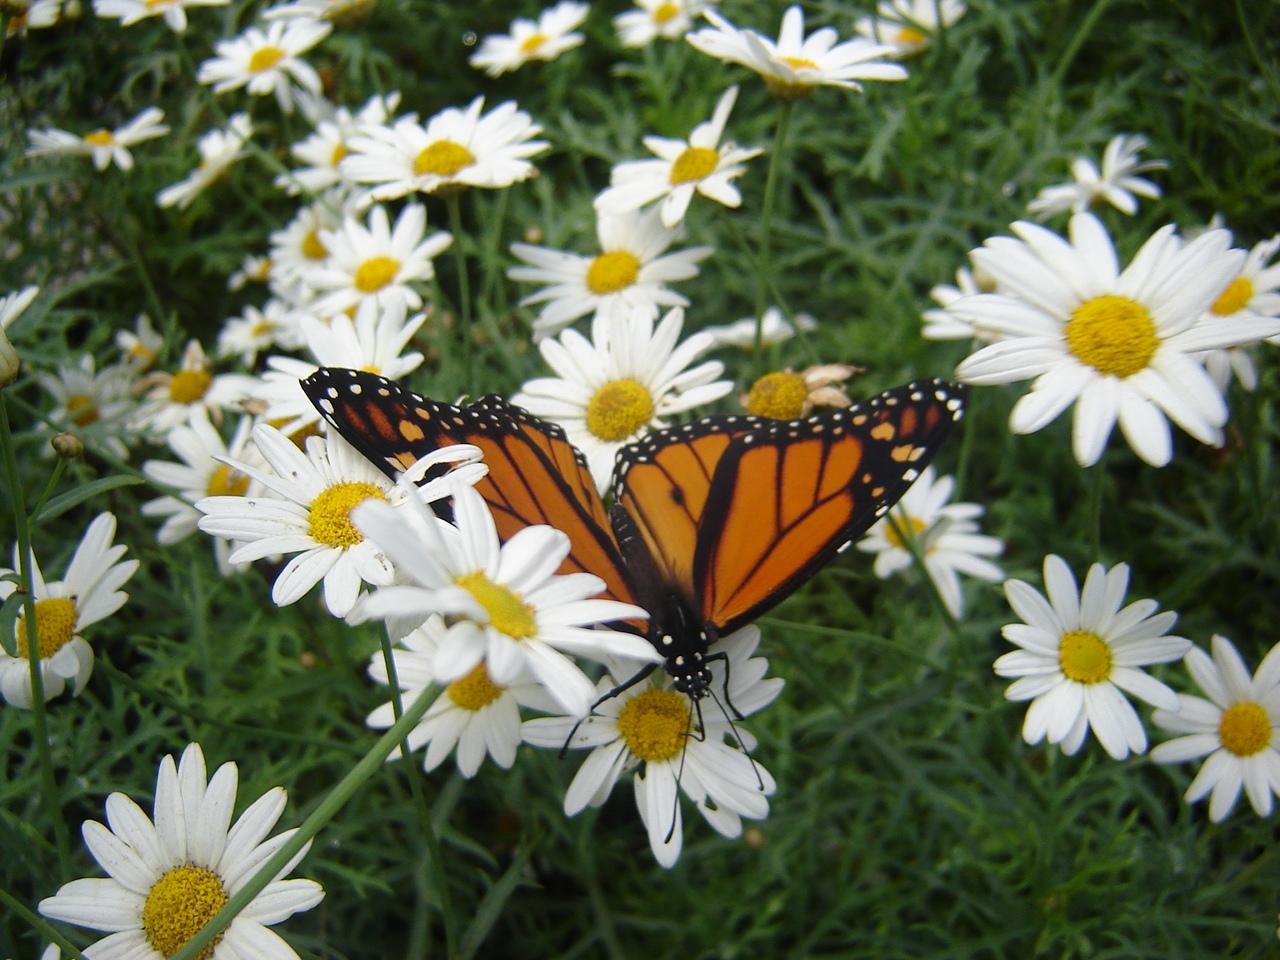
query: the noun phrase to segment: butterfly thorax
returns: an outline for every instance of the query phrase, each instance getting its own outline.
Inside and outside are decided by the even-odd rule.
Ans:
[[[708,648],[717,638],[711,625],[703,623],[693,614],[685,600],[673,591],[664,595],[651,610],[649,641],[665,658],[663,666],[676,690],[696,700],[706,696],[713,681],[713,676],[707,664]]]

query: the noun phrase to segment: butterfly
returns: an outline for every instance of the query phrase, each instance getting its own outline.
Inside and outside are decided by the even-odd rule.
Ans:
[[[844,550],[892,507],[927,465],[964,413],[965,387],[937,379],[915,381],[862,402],[790,421],[731,415],[709,417],[654,432],[618,452],[613,479],[614,503],[607,511],[583,457],[559,428],[494,395],[461,407],[428,399],[380,376],[355,370],[323,367],[301,382],[305,393],[328,422],[359,451],[394,479],[427,452],[445,444],[468,443],[480,448],[490,471],[475,487],[489,505],[502,540],[531,524],[550,524],[568,535],[572,548],[559,573],[587,571],[604,580],[604,597],[641,606],[651,617],[620,626],[646,636],[662,656],[673,687],[699,702],[711,689],[710,662],[725,655],[708,653],[711,645],[776,606]],[[651,664],[614,693],[648,675]]]

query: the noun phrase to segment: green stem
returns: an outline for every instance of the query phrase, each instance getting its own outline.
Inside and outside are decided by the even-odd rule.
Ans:
[[[46,940],[56,945],[61,949],[64,960],[84,960],[83,955],[71,942],[61,935],[54,926],[32,911],[23,903],[0,887],[0,902],[11,911],[13,915],[24,921]]]
[[[464,376],[464,384],[470,385],[474,383],[472,364],[473,360],[473,350],[471,322],[471,301],[467,259],[465,253],[459,192],[452,192],[445,198],[449,214],[450,229],[453,235],[453,244],[457,268],[459,289],[458,302]]]
[[[793,107],[793,101],[783,101],[776,128],[773,147],[771,151],[761,211],[757,265],[756,325],[753,349],[753,361],[758,373],[762,375],[763,315],[766,305],[767,291],[772,280],[770,238],[779,169]]]
[[[1066,48],[1054,70],[1053,77],[1054,86],[1061,86],[1065,76],[1076,56],[1106,9],[1110,4],[1111,0],[1097,0],[1093,7],[1081,22],[1079,27]]]
[[[959,640],[961,636],[961,630],[958,622],[947,606],[937,586],[924,563],[924,555],[909,519],[900,515],[897,511],[890,511],[887,515],[888,522],[897,539],[909,551],[916,566],[922,573],[934,606],[946,624],[949,632],[954,639]]]
[[[1088,485],[1088,527],[1091,558],[1101,561],[1102,539],[1102,504],[1106,474],[1104,466],[1105,453],[1087,472],[1091,481]]]

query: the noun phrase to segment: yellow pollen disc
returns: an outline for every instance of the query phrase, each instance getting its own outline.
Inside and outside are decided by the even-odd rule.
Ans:
[[[893,42],[905,46],[918,46],[927,43],[927,36],[921,31],[917,29],[904,26],[897,30],[893,38]]]
[[[605,295],[615,293],[635,283],[638,277],[640,262],[636,256],[626,250],[617,250],[603,253],[594,258],[588,268],[586,276],[586,285],[591,292],[597,295]]]
[[[650,689],[628,700],[619,713],[617,724],[619,732],[633,755],[648,762],[665,761],[673,758],[679,754],[688,731],[690,715],[689,701],[679,693],[669,690]]]
[[[364,537],[350,521],[350,512],[358,504],[368,499],[387,500],[382,491],[373,484],[364,482],[340,482],[321,492],[312,502],[309,509],[309,535],[319,544],[347,549],[363,541]]]
[[[220,464],[212,473],[207,485],[207,496],[244,496],[251,478],[238,474],[227,464]]]
[[[488,614],[490,624],[493,628],[515,640],[525,639],[538,633],[533,607],[523,602],[520,595],[499,584],[493,582],[482,572],[478,571],[459,578],[456,583],[467,591]]]
[[[453,141],[442,139],[429,144],[419,152],[414,162],[414,173],[420,176],[429,174],[442,177],[449,177],[475,162],[475,157],[466,147]]]
[[[276,325],[269,320],[263,320],[254,324],[250,329],[250,335],[257,337],[263,337],[272,333]]]
[[[155,358],[155,351],[140,341],[138,341],[131,346],[128,351],[129,356],[148,363],[152,362]]]
[[[904,526],[909,528],[913,537],[918,541],[919,537],[927,528],[927,524],[915,517],[904,516],[895,511],[892,516],[893,523],[887,523],[884,532],[887,541],[893,546],[902,549],[908,549],[907,545],[899,536],[898,530]]]
[[[328,255],[328,251],[319,238],[318,230],[312,229],[305,236],[301,245],[301,251],[306,258],[313,260],[320,260],[325,259]]]
[[[173,956],[227,903],[228,898],[220,877],[206,868],[188,865],[169,870],[153,885],[144,902],[142,913],[142,929],[150,945],[165,958]],[[196,955],[197,960],[207,960],[221,939],[221,934]]]
[[[775,419],[790,420],[802,417],[808,394],[808,389],[802,376],[794,372],[780,371],[766,374],[758,379],[749,390],[746,407],[751,414]]]
[[[83,395],[73,395],[67,398],[66,405],[67,412],[74,424],[83,427],[95,422],[99,417],[99,412],[95,401],[91,397]]]
[[[670,184],[675,185],[700,180],[714,172],[719,162],[720,156],[718,150],[700,147],[687,147],[673,164],[670,176]]]
[[[92,146],[108,146],[114,143],[114,137],[112,133],[104,128],[85,135],[83,139],[88,144]]]
[[[485,666],[482,662],[464,677],[448,685],[445,692],[455,704],[465,710],[477,711],[496,701],[506,689],[492,682]]]
[[[273,67],[286,56],[285,51],[279,47],[267,46],[254,51],[249,61],[248,68],[251,73],[258,73]]]
[[[520,53],[526,56],[533,56],[538,50],[548,39],[547,35],[540,33],[534,33],[527,38],[520,46]]]
[[[36,624],[38,655],[41,660],[53,655],[72,639],[77,621],[77,611],[74,600],[67,598],[48,598],[36,601]],[[25,616],[25,612],[17,617],[17,646],[19,657],[27,658],[29,654]]]
[[[144,6],[148,9],[154,9],[166,7],[173,5],[177,0],[144,0]]]
[[[349,151],[345,145],[340,142],[333,149],[330,159],[330,166],[336,168],[343,159],[347,156]]]
[[[653,12],[652,16],[655,23],[659,25],[664,25],[676,17],[681,10],[677,4],[667,2],[659,5]]]
[[[1253,297],[1254,289],[1252,281],[1248,277],[1240,276],[1230,283],[1210,308],[1213,314],[1221,316],[1229,316],[1234,314],[1245,307]]]
[[[207,391],[212,381],[212,374],[203,370],[183,370],[174,374],[170,384],[169,391],[170,400],[176,403],[189,404],[201,399]]]
[[[368,294],[376,293],[394,280],[400,268],[400,262],[394,258],[383,256],[378,256],[366,260],[360,264],[354,275],[354,284],[359,291]]]
[[[1224,712],[1219,723],[1218,735],[1223,747],[1237,756],[1245,757],[1258,753],[1270,744],[1272,737],[1272,726],[1269,715],[1261,705],[1253,702],[1242,702],[1233,705]]]
[[[785,56],[778,58],[783,62],[795,70],[804,69],[817,69],[818,65],[813,61],[806,58]]]
[[[1060,668],[1065,676],[1079,683],[1094,684],[1108,679],[1111,672],[1112,660],[1110,648],[1100,637],[1089,631],[1071,631],[1063,634],[1060,640],[1059,654]]]
[[[1072,353],[1082,362],[1104,374],[1126,378],[1146,368],[1159,345],[1155,324],[1147,310],[1140,304],[1126,297],[1115,295],[1103,295],[1086,301],[1074,310],[1065,328],[1066,339]]]
[[[593,435],[606,442],[618,442],[630,437],[654,418],[654,404],[652,396],[646,387],[633,379],[622,379],[608,382],[598,389],[588,403],[586,415],[586,426]]]

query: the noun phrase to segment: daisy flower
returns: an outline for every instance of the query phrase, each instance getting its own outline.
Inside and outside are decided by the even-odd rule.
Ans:
[[[435,275],[432,260],[452,243],[452,235],[442,231],[426,236],[426,210],[421,204],[410,204],[401,211],[393,230],[384,207],[376,204],[370,211],[367,228],[353,217],[347,217],[338,229],[320,232],[320,240],[329,253],[327,261],[304,274],[303,281],[316,290],[318,298],[309,309],[320,317],[329,317],[355,307],[357,318],[371,316],[381,311],[403,307],[416,309],[422,305],[422,297],[410,284],[431,280]]]
[[[268,9],[262,13],[263,20],[289,19],[293,18],[313,20],[326,20],[341,26],[350,26],[366,18],[376,5],[376,0],[297,0]]]
[[[99,443],[116,458],[126,460],[130,455],[123,438],[129,434],[125,424],[135,406],[129,394],[133,371],[121,366],[112,366],[97,372],[93,356],[85,353],[76,366],[60,366],[55,374],[36,373],[36,379],[51,397],[55,405],[48,415],[50,421],[92,443]]]
[[[1280,247],[1280,235],[1255,245],[1249,252],[1239,273],[1221,292],[1209,309],[1205,322],[1212,324],[1220,318],[1280,318],[1280,263],[1271,263]],[[1209,351],[1200,357],[1220,390],[1225,391],[1233,374],[1246,390],[1255,390],[1258,381],[1256,368],[1248,351],[1243,347]],[[1270,337],[1269,342],[1280,343],[1280,337]]]
[[[784,342],[794,336],[797,331],[808,332],[817,329],[817,320],[809,313],[797,313],[789,321],[778,306],[771,306],[765,310],[760,319],[762,331],[762,344],[769,345]],[[730,324],[707,326],[701,332],[711,336],[716,348],[727,347],[750,349],[754,347],[757,325],[757,317],[744,317]]]
[[[137,428],[161,437],[175,427],[187,422],[196,410],[204,411],[214,423],[220,423],[224,411],[238,404],[248,396],[254,385],[252,378],[237,374],[214,374],[211,364],[199,342],[192,338],[185,348],[179,370],[172,372],[150,373],[139,382],[139,387],[145,389],[142,406],[135,413],[133,421]]]
[[[645,47],[660,37],[667,39],[678,39],[687,33],[696,18],[711,6],[709,0],[636,0],[634,8],[614,17],[614,24],[621,44],[626,47]]]
[[[1147,739],[1140,721],[1124,692],[1164,710],[1177,710],[1179,697],[1169,687],[1145,673],[1140,667],[1179,659],[1192,647],[1188,640],[1166,634],[1177,620],[1176,612],[1155,613],[1158,602],[1144,598],[1121,608],[1128,585],[1129,565],[1120,563],[1108,570],[1096,562],[1089,569],[1082,594],[1066,562],[1056,555],[1047,555],[1043,567],[1048,600],[1023,580],[1008,579],[1003,586],[1011,608],[1025,622],[1003,626],[1001,635],[1021,649],[1000,656],[993,665],[997,676],[1019,678],[1004,692],[1007,700],[1032,700],[1023,724],[1023,738],[1031,745],[1046,740],[1060,745],[1066,755],[1078,752],[1090,728],[1109,755],[1118,760],[1146,751]]]
[[[127,27],[153,16],[163,16],[167,25],[172,30],[180,33],[186,30],[187,22],[186,8],[200,6],[225,6],[230,0],[94,0],[94,11],[97,16],[103,18],[119,18],[122,26]]]
[[[156,196],[158,205],[162,207],[177,206],[183,210],[205,189],[217,180],[238,160],[247,155],[246,144],[252,132],[252,125],[247,114],[239,113],[230,118],[226,129],[209,131],[200,138],[198,147],[201,158],[197,167],[187,178],[161,190]]]
[[[591,628],[597,624],[648,616],[637,606],[597,598],[605,583],[591,573],[555,574],[571,549],[567,535],[543,524],[526,527],[501,544],[487,504],[472,488],[455,486],[453,501],[456,526],[438,521],[420,498],[410,497],[401,511],[373,501],[354,512],[355,525],[392,559],[404,585],[381,588],[364,599],[351,616],[352,623],[373,618],[415,618],[421,623],[434,613],[449,618],[451,625],[439,642],[431,668],[438,683],[450,683],[466,678],[482,663],[492,684],[511,686],[527,671],[564,710],[578,716],[587,714],[595,688],[569,654],[599,660],[613,655],[658,663],[662,658],[646,640],[633,634]]]
[[[614,662],[596,687],[598,705],[589,717],[548,717],[526,721],[521,729],[524,740],[539,747],[591,749],[566,791],[564,813],[572,817],[588,806],[601,807],[622,775],[631,771],[636,803],[656,860],[664,867],[673,867],[682,849],[682,819],[677,793],[684,792],[711,826],[725,837],[738,837],[742,831],[741,818],[762,819],[768,815],[768,798],[776,788],[768,771],[739,748],[755,749],[755,738],[706,706],[696,711],[688,697],[649,677],[606,699],[600,699],[633,677],[640,665]],[[723,661],[710,662],[715,684],[742,716],[749,716],[771,703],[784,687],[782,679],[765,679],[767,660],[751,657],[760,639],[759,629],[749,626],[715,643],[710,649],[729,657],[728,684]]]
[[[169,127],[163,124],[164,114],[160,108],[149,107],[123,126],[113,131],[102,128],[81,136],[54,128],[28,131],[31,144],[25,156],[34,157],[55,155],[70,156],[89,156],[97,170],[105,170],[113,161],[121,170],[130,171],[134,162],[128,147],[147,140],[163,136],[169,132]]]
[[[138,568],[138,560],[122,560],[128,547],[113,544],[117,521],[112,513],[102,513],[91,522],[77,547],[61,581],[46,582],[32,553],[30,592],[35,601],[36,633],[44,698],[46,702],[62,693],[70,681],[73,697],[81,694],[92,672],[95,653],[81,634],[86,628],[114,614],[129,598],[121,589]],[[17,644],[16,658],[0,649],[0,693],[7,703],[27,710],[33,705],[25,605],[20,607],[14,630]],[[0,600],[6,600],[18,587],[12,579],[0,580]],[[16,545],[13,570],[0,570],[0,576],[12,575],[20,566]]]
[[[982,385],[1001,384],[1035,378],[1030,391],[1015,404],[1009,422],[1013,433],[1035,433],[1077,400],[1072,441],[1077,461],[1085,467],[1097,462],[1117,420],[1130,445],[1145,462],[1163,467],[1173,456],[1167,417],[1202,443],[1220,446],[1228,410],[1220,392],[1195,358],[1201,351],[1243,344],[1280,332],[1280,319],[1233,317],[1203,323],[1205,313],[1240,269],[1245,252],[1230,249],[1230,233],[1211,230],[1184,244],[1169,225],[1154,233],[1122,272],[1106,228],[1090,213],[1072,216],[1069,242],[1040,226],[1021,221],[1012,227],[1019,239],[998,236],[971,254],[976,265],[995,279],[1001,293],[968,297],[951,305],[952,312],[1005,338],[978,350],[958,366],[956,374],[961,381]]]
[[[763,153],[763,148],[740,148],[731,141],[721,144],[725,126],[737,97],[738,87],[732,86],[722,95],[710,120],[696,126],[687,141],[651,136],[644,137],[644,145],[660,159],[623,162],[612,169],[611,186],[595,198],[597,213],[608,215],[625,213],[661,199],[661,223],[669,229],[680,223],[695,192],[731,208],[741,205],[741,195],[731,181],[746,172],[745,162]]]
[[[951,311],[951,307],[965,298],[982,293],[996,292],[994,282],[984,283],[969,267],[957,268],[955,285],[937,284],[930,291],[930,296],[939,308],[924,311],[922,336],[926,339],[937,340],[964,339],[989,341],[1000,339],[999,335],[978,326],[972,321]]]
[[[317,193],[349,182],[341,170],[341,163],[349,154],[351,140],[369,130],[382,126],[399,104],[400,94],[373,95],[358,112],[353,113],[345,107],[330,108],[327,115],[315,121],[315,131],[302,141],[291,146],[291,154],[306,166],[280,175],[276,178],[276,184],[290,194]]]
[[[39,287],[34,285],[6,294],[0,301],[0,388],[14,381],[20,369],[20,359],[5,331],[10,324],[22,314],[39,293]]]
[[[201,747],[193,742],[185,748],[177,765],[170,754],[161,761],[156,784],[153,818],[123,793],[112,793],[106,801],[107,826],[91,819],[82,826],[85,845],[109,877],[73,880],[37,906],[45,917],[99,930],[111,933],[87,949],[88,956],[159,960],[172,956],[253,878],[259,868],[296,833],[296,828],[266,839],[283,812],[288,794],[276,786],[250,805],[228,830],[237,790],[238,769],[235,763],[225,762],[209,780]],[[324,895],[320,884],[308,879],[284,879],[311,849],[308,842],[207,948],[210,960],[252,957],[262,960],[296,960],[297,953],[268,927],[319,904]]]
[[[916,55],[927,47],[933,34],[954,24],[967,11],[964,0],[883,0],[877,6],[876,15],[860,17],[855,21],[854,30],[875,43],[889,44],[893,49],[890,55],[900,59]]]
[[[350,515],[355,506],[370,499],[387,503],[392,510],[410,495],[405,487],[396,485],[338,435],[307,438],[305,453],[278,430],[261,423],[253,429],[253,439],[269,470],[227,457],[223,462],[262,485],[268,492],[260,496],[221,495],[202,498],[194,505],[203,515],[197,524],[203,532],[241,542],[229,557],[230,563],[243,563],[277,555],[294,554],[275,580],[271,598],[279,607],[293,604],[323,580],[324,603],[332,615],[344,618],[355,604],[362,584],[391,584],[394,572],[388,557],[353,524]],[[457,482],[475,482],[485,471],[470,464],[481,456],[475,447],[456,445],[430,452],[419,461],[422,470],[436,463],[462,463],[456,474]],[[414,489],[413,497],[443,498],[450,490],[436,480]]]
[[[495,684],[482,662],[464,676],[445,685],[422,719],[406,737],[411,752],[426,747],[422,765],[427,772],[434,770],[456,750],[456,768],[466,778],[474,777],[487,754],[503,770],[512,767],[520,741],[520,706],[551,712],[557,707],[537,683],[523,675],[510,685]],[[447,639],[448,629],[443,618],[433,614],[419,627],[409,632],[391,654],[404,703],[415,702],[424,689],[437,683],[432,669],[441,643]],[[396,720],[392,702],[387,702],[368,715],[367,724],[376,729],[390,728]],[[380,653],[373,656],[367,669],[371,678],[384,685],[389,683],[386,662]]]
[[[122,363],[140,373],[152,366],[164,348],[164,337],[155,328],[147,315],[139,314],[135,320],[134,330],[120,329],[115,333],[115,344],[122,354]]]
[[[812,366],[799,373],[788,369],[764,374],[753,383],[748,393],[739,397],[740,404],[753,416],[783,420],[793,420],[808,416],[814,406],[847,407],[851,402],[844,389],[844,381],[865,369],[845,364],[821,364]]]
[[[231,274],[228,280],[228,289],[234,291],[242,290],[249,282],[266,283],[272,279],[272,262],[269,257],[248,255],[243,259],[240,269]]]
[[[466,187],[501,188],[529,178],[538,171],[527,159],[548,149],[548,141],[535,139],[543,130],[510,100],[483,114],[484,96],[476,97],[464,111],[450,107],[433,116],[424,128],[413,114],[400,118],[390,127],[371,127],[351,141],[351,154],[342,162],[342,173],[356,183],[373,184],[367,195],[375,200],[391,200],[414,192],[439,193]]]
[[[271,233],[269,237],[273,288],[279,295],[294,303],[309,303],[315,296],[309,285],[310,276],[325,265],[331,253],[321,238],[324,232],[338,229],[342,226],[344,213],[342,199],[336,191],[331,191],[318,201],[301,208],[286,226]]]
[[[692,363],[715,346],[709,336],[700,332],[679,343],[683,322],[683,309],[669,310],[655,331],[653,319],[642,309],[623,316],[597,316],[593,321],[591,342],[572,329],[540,344],[541,354],[558,377],[530,380],[511,401],[532,413],[562,425],[569,439],[584,455],[600,492],[608,490],[617,451],[651,431],[666,426],[664,418],[714,401],[732,391],[731,381],[715,379],[723,373],[724,364],[713,360],[690,367]]]
[[[294,311],[280,300],[272,298],[260,309],[251,305],[246,306],[241,316],[228,318],[218,335],[217,346],[219,357],[238,355],[247,369],[253,366],[259,353],[273,347],[289,350],[300,349],[304,342]]]
[[[907,531],[924,560],[925,570],[950,614],[957,619],[963,615],[964,600],[959,573],[992,582],[1002,580],[1003,572],[988,558],[1000,556],[1004,545],[996,538],[980,534],[977,521],[984,511],[977,503],[948,503],[954,491],[954,478],[949,476],[938,478],[930,465],[887,516],[876,523],[856,546],[860,551],[876,554],[873,570],[883,580],[914,565],[914,556],[902,536]]]
[[[1195,803],[1210,794],[1210,820],[1220,822],[1231,813],[1243,787],[1257,816],[1268,817],[1273,809],[1272,793],[1280,794],[1280,677],[1280,644],[1272,648],[1252,677],[1234,645],[1226,638],[1215,634],[1212,639],[1212,657],[1196,647],[1185,656],[1185,665],[1208,699],[1179,693],[1177,710],[1158,710],[1152,715],[1157,726],[1184,735],[1155,746],[1150,757],[1158,763],[1178,763],[1207,757],[1185,794],[1188,803]]]
[[[804,34],[804,16],[800,6],[794,4],[785,13],[777,42],[752,30],[739,29],[712,10],[703,14],[713,26],[688,34],[686,40],[700,51],[718,59],[744,66],[760,75],[771,93],[783,99],[797,99],[808,95],[819,86],[835,86],[856,91],[862,91],[860,80],[903,80],[908,74],[900,65],[882,62],[877,59],[895,53],[892,44],[875,44],[860,37],[839,43],[836,31],[829,27],[819,29],[806,38]]]
[[[322,88],[320,76],[299,56],[326,38],[332,25],[314,20],[292,19],[270,23],[265,31],[253,26],[237,37],[215,44],[216,56],[201,63],[197,76],[198,83],[213,84],[214,94],[246,87],[253,96],[274,93],[283,112],[292,113],[294,99],[293,84],[318,95]]]
[[[511,244],[513,254],[528,265],[509,268],[506,275],[515,281],[544,283],[548,285],[521,300],[521,306],[544,304],[533,324],[535,340],[555,333],[579,318],[588,314],[627,315],[639,308],[655,317],[660,306],[687,306],[689,301],[666,286],[667,282],[692,278],[698,274],[697,263],[713,253],[712,246],[693,247],[663,255],[679,235],[676,230],[662,226],[657,209],[597,218],[597,234],[601,252],[592,257],[520,243]]]
[[[589,4],[564,0],[542,12],[536,21],[518,17],[511,23],[510,34],[488,35],[468,61],[473,67],[484,70],[490,76],[497,76],[516,69],[533,60],[552,61],[562,53],[583,44],[584,35],[573,31],[584,22],[589,10]]]
[[[1121,134],[1110,140],[1104,151],[1101,174],[1092,160],[1078,156],[1071,165],[1072,182],[1044,188],[1028,205],[1028,211],[1042,219],[1066,211],[1081,212],[1096,204],[1107,203],[1128,216],[1137,211],[1136,195],[1157,199],[1161,194],[1160,187],[1137,174],[1167,168],[1167,162],[1162,160],[1140,161],[1138,155],[1149,144],[1145,136]]]

